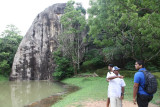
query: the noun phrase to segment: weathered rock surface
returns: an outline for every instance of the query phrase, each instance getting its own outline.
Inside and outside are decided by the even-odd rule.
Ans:
[[[64,12],[64,9],[66,5],[65,3],[60,3],[62,4],[55,4],[49,7],[39,14],[37,16],[33,22],[31,26],[23,39],[20,44],[16,54],[14,58],[13,66],[12,67],[12,71],[10,76],[10,80],[47,80],[52,79],[52,72],[54,72],[54,65],[55,67],[52,57],[52,52],[55,51],[55,50],[57,46],[56,41],[53,39],[55,38],[61,33],[62,29],[60,22],[60,18]]]

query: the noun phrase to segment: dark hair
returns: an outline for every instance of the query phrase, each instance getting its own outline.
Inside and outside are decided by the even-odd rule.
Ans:
[[[113,67],[114,65],[113,64],[109,64],[108,66]]]
[[[140,65],[142,65],[143,68],[144,66],[144,61],[140,60],[135,61]]]

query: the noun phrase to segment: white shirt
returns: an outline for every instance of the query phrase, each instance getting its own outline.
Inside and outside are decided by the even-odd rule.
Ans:
[[[126,85],[123,79],[117,78],[116,78],[110,81],[109,93],[110,91],[109,96],[110,97],[119,97],[120,98],[121,97],[121,93],[122,87],[125,87]]]
[[[123,79],[118,78],[114,78],[116,79],[113,79],[109,81],[108,91],[108,95],[109,99],[111,97],[119,97],[120,99],[121,95],[121,88],[125,86],[126,86],[126,85]],[[114,76],[117,76],[112,72],[108,72],[107,75],[106,79],[107,78]],[[121,75],[119,74],[118,74],[119,76]]]
[[[113,72],[108,72],[106,78],[108,78],[115,75]]]

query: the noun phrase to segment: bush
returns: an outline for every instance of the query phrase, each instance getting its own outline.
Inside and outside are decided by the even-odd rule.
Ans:
[[[158,84],[158,88],[160,88],[160,79],[157,79]]]
[[[160,72],[155,72],[153,73],[152,73],[156,78],[160,79]]]
[[[97,69],[95,73],[99,76],[102,77],[106,77],[108,71],[108,67],[105,67],[101,69]]]
[[[9,65],[7,60],[2,60],[4,61],[0,62],[0,74],[5,76],[9,76],[9,74],[11,70],[9,69],[11,69]]]
[[[105,63],[104,62],[103,57],[100,53],[99,50],[93,49],[91,50],[87,53],[85,54],[84,58],[85,60],[82,65],[81,68],[82,71],[92,71],[96,69],[104,67]]]
[[[133,78],[135,73],[138,71],[125,70],[120,70],[120,75],[124,76],[125,77]]]
[[[135,73],[138,71],[134,71],[126,70],[121,69],[119,73],[120,73],[120,75],[124,76],[126,79],[126,77],[133,78]],[[97,69],[96,71],[96,75],[97,74],[101,77],[106,77],[108,70],[108,69],[109,68],[105,67],[101,69]]]
[[[160,70],[157,68],[160,66],[158,66],[152,62],[148,62],[146,65],[147,70],[149,70],[151,72],[160,72]]]
[[[134,71],[135,70],[135,66],[133,65],[135,65],[135,61],[131,61],[127,63],[124,68],[127,70],[131,70]]]
[[[160,72],[160,71],[157,67],[152,65],[153,66],[147,66],[147,70],[149,70],[151,72]]]
[[[0,81],[4,81],[8,80],[8,78],[2,75],[0,75]]]
[[[63,56],[62,56],[60,51],[56,51],[58,52],[54,52],[54,60],[56,64],[55,71],[54,73],[53,71],[52,77],[53,75],[54,79],[59,80],[61,80],[67,77],[71,77],[73,74],[73,68],[71,64],[69,59]]]

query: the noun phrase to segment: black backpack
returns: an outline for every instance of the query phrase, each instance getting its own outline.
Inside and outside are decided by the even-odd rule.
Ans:
[[[145,79],[145,83],[144,87],[142,87],[144,90],[145,91],[149,94],[153,94],[156,93],[157,89],[157,81],[154,75],[150,73],[151,72],[144,70],[146,71],[140,71],[144,73]]]

